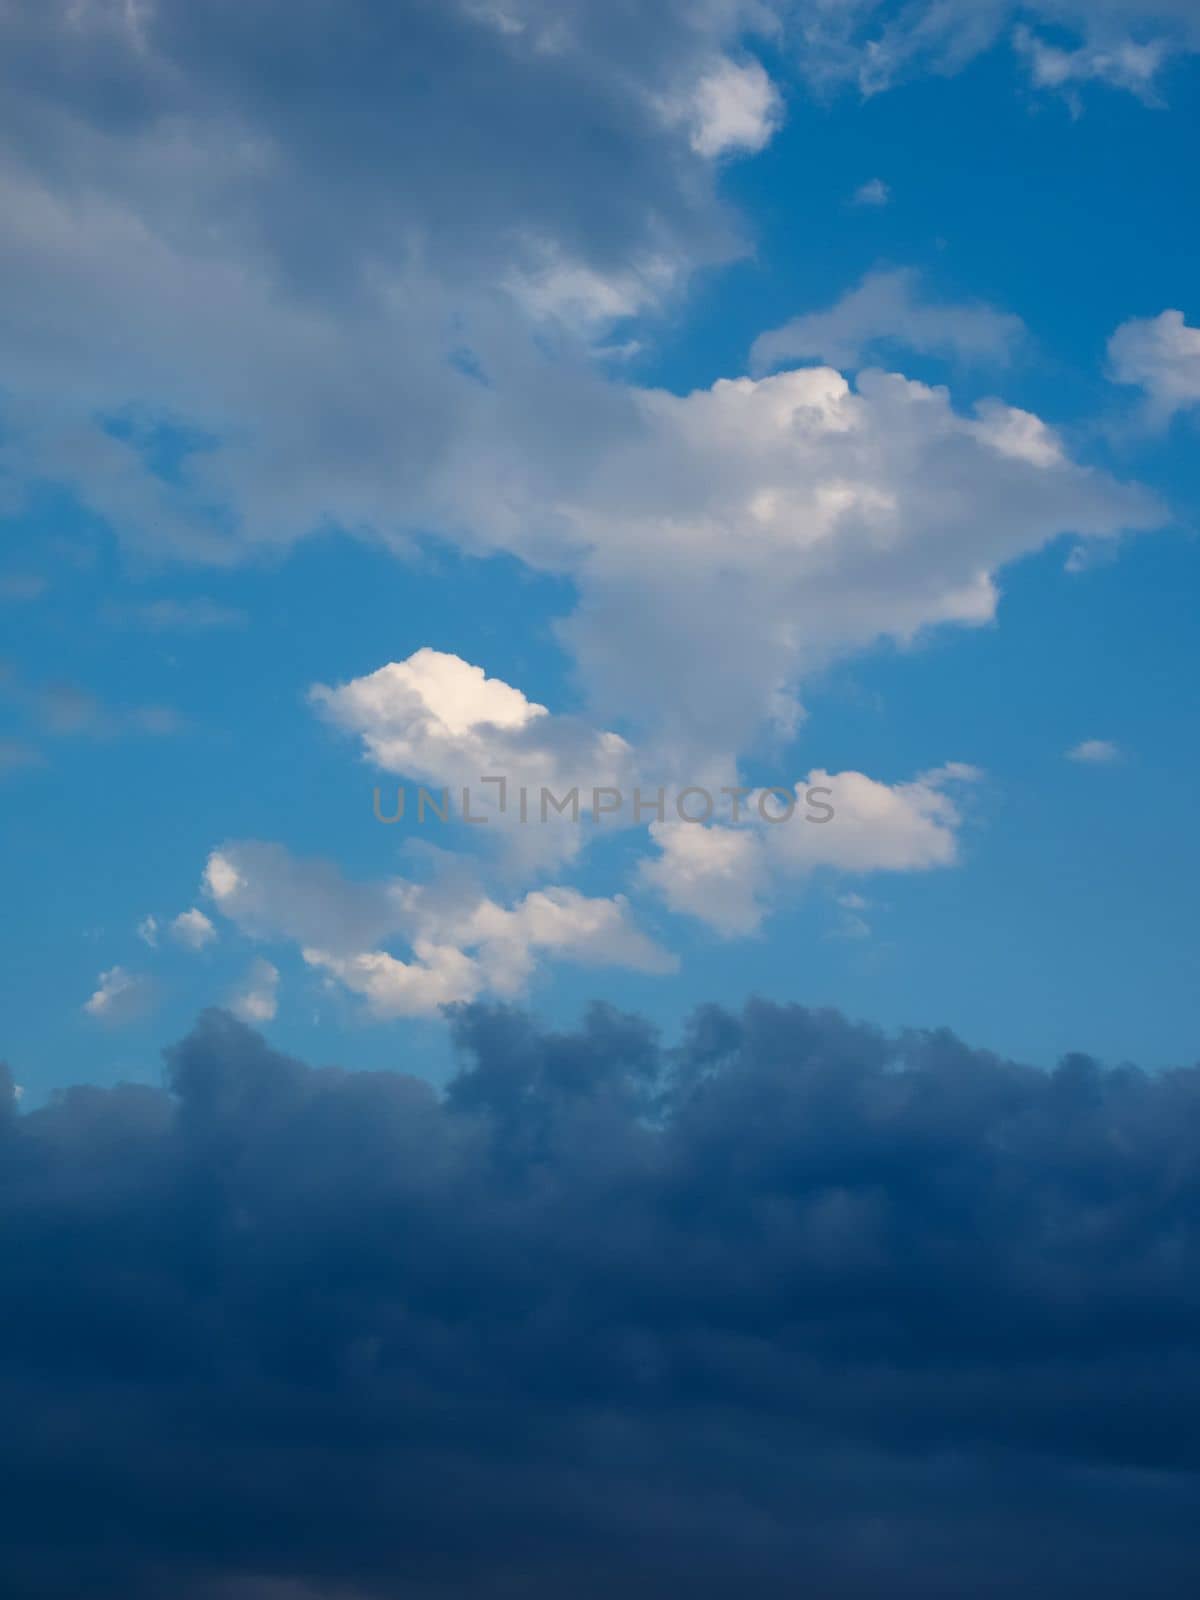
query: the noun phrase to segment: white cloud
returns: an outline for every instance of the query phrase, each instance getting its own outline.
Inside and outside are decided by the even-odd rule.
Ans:
[[[729,938],[755,933],[763,920],[768,868],[761,840],[754,832],[721,825],[703,825],[675,821],[651,824],[649,832],[660,853],[639,863],[640,882],[658,894],[671,911],[698,919]]]
[[[562,627],[601,719],[627,717],[691,752],[724,754],[744,747],[765,721],[794,722],[797,683],[835,657],[887,638],[904,642],[936,624],[985,624],[995,616],[998,570],[1064,532],[1099,538],[1160,523],[1163,512],[1151,496],[1071,461],[1053,429],[1031,413],[992,401],[965,415],[953,408],[948,391],[875,370],[861,372],[854,386],[827,367],[722,381],[684,396],[649,390],[636,396],[642,422],[637,436],[609,447],[606,470],[589,483],[587,497],[558,503],[559,514],[577,531],[583,548],[572,560],[581,596],[579,609]]]
[[[1066,752],[1069,760],[1085,764],[1111,764],[1120,759],[1120,748],[1113,742],[1100,739],[1088,739],[1076,745]]]
[[[671,971],[675,960],[636,927],[624,898],[590,898],[569,887],[550,887],[531,892],[506,908],[461,875],[427,885],[395,879],[369,884],[351,883],[329,862],[294,858],[280,845],[254,841],[229,842],[209,858],[205,880],[220,909],[253,938],[285,940],[300,945],[305,961],[365,999],[374,1016],[428,1015],[443,1005],[484,994],[513,995],[524,989],[542,958],[590,966],[616,966],[651,972]],[[412,953],[400,957],[383,946],[400,942]]]
[[[701,155],[710,158],[733,152],[754,152],[763,148],[770,140],[782,119],[782,104],[778,92],[760,63],[754,60],[739,64],[724,58],[695,85],[688,110],[692,148]]]
[[[378,950],[338,956],[312,947],[303,949],[304,960],[365,1001],[370,1014],[379,1020],[434,1015],[442,1006],[474,1000],[482,985],[476,961],[462,952],[420,940],[414,947],[416,960],[405,961]]]
[[[149,1010],[153,1001],[153,986],[151,980],[144,976],[130,972],[118,965],[101,973],[95,991],[84,1004],[83,1011],[98,1021],[114,1025],[136,1020]]]
[[[152,948],[157,947],[159,934],[159,926],[157,918],[151,914],[147,914],[139,923],[136,930],[139,938],[148,946]]]
[[[169,925],[170,934],[174,940],[190,949],[198,951],[215,942],[218,936],[214,923],[200,910],[194,907],[175,917]]]
[[[888,185],[881,179],[877,177],[866,181],[855,190],[851,198],[855,205],[870,207],[882,207],[887,205],[891,198],[891,192]]]
[[[332,723],[361,737],[366,755],[377,767],[410,780],[453,791],[452,806],[461,815],[461,790],[468,789],[472,813],[506,829],[505,842],[512,853],[529,862],[571,858],[580,846],[579,826],[549,810],[546,824],[514,830],[522,786],[536,815],[543,787],[559,798],[577,787],[589,793],[594,786],[629,786],[634,751],[620,735],[596,730],[576,718],[553,715],[518,690],[455,655],[424,648],[407,658],[333,689],[319,684],[310,691],[310,699]],[[490,777],[504,780],[504,813],[498,812],[502,786],[480,781]]]
[[[1114,87],[1126,90],[1151,103],[1157,103],[1155,81],[1171,52],[1170,42],[1160,37],[1143,43],[1127,37],[1117,37],[1105,43],[1090,42],[1070,51],[1052,46],[1022,24],[1014,32],[1015,47],[1027,60],[1034,87],[1066,89],[1075,84],[1091,80],[1104,82]]]
[[[1170,309],[1151,319],[1132,319],[1119,326],[1109,340],[1108,352],[1111,377],[1118,383],[1139,387],[1145,392],[1148,420],[1154,425],[1165,426],[1176,413],[1200,405],[1200,328],[1187,325],[1182,311]]]
[[[229,1008],[236,1016],[249,1023],[264,1023],[273,1020],[277,1012],[279,977],[278,969],[269,961],[258,957],[252,964],[242,983],[230,998]]]
[[[728,937],[754,932],[778,898],[821,867],[852,876],[884,872],[920,872],[953,865],[957,860],[961,813],[948,788],[977,779],[975,769],[952,763],[904,784],[889,786],[852,770],[833,774],[817,769],[796,787],[796,805],[788,820],[762,822],[756,795],[747,798],[745,815],[751,820],[742,827],[674,822],[650,829],[660,854],[640,867],[641,881],[657,891],[671,909],[697,918]],[[772,815],[784,816],[782,796],[766,801]],[[858,897],[847,897],[842,904],[857,912],[866,907]]]
[[[838,367],[857,367],[866,353],[884,344],[930,354],[974,360],[1005,361],[1025,332],[1021,318],[981,304],[936,303],[919,298],[920,276],[913,268],[873,271],[830,308],[796,317],[781,327],[758,336],[753,345],[752,364],[759,372],[792,360],[819,360]]]

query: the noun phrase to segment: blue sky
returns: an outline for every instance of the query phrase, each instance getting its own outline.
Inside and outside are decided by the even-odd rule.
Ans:
[[[1200,40],[1186,7],[995,7],[995,37],[975,37],[970,6],[944,8],[945,34],[922,35],[918,9],[851,8],[862,27],[819,48],[792,12],[771,30],[722,5],[622,18],[600,38],[589,6],[415,9],[371,66],[351,30],[328,47],[298,26],[261,71],[257,31],[163,6],[151,24],[99,5],[71,32],[55,7],[10,23],[15,80],[3,130],[6,248],[0,571],[4,1051],[32,1104],[68,1081],[154,1080],[159,1052],[205,1005],[228,1005],[307,1058],[386,1067],[401,1049],[439,1081],[449,1069],[443,1003],[510,997],[565,1025],[596,995],[675,1029],[697,1000],[800,999],[884,1024],[940,1024],[1039,1066],[1072,1049],[1160,1066],[1194,1057],[1198,1014],[1196,508],[1200,380],[1194,191]],[[790,784],[829,773],[840,813],[827,828],[633,828],[522,833],[375,823],[372,785],[459,783],[485,763],[531,781]]]

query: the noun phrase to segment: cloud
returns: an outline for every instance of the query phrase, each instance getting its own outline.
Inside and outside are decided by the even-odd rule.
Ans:
[[[1074,50],[1064,50],[1051,45],[1023,25],[1014,30],[1014,47],[1027,60],[1034,87],[1064,88],[1080,82],[1099,81],[1130,92],[1151,104],[1160,104],[1155,85],[1159,74],[1171,51],[1170,41],[1161,37],[1142,43],[1130,38],[1116,38],[1107,44],[1088,43]]]
[[[919,296],[920,276],[913,268],[873,271],[829,309],[796,317],[780,328],[761,334],[753,343],[752,364],[759,372],[796,360],[818,360],[837,367],[854,368],[862,364],[865,354],[883,346],[975,361],[1005,361],[1026,332],[1020,318],[982,304],[957,305],[922,301]]]
[[[176,916],[169,925],[169,931],[175,941],[193,950],[198,951],[215,942],[218,936],[216,928],[204,912],[194,907]]]
[[[202,597],[184,600],[160,599],[113,612],[114,619],[131,622],[152,632],[173,632],[196,633],[241,628],[247,625],[247,615],[238,609],[222,605]]]
[[[884,207],[890,202],[891,192],[888,185],[881,179],[877,177],[866,181],[855,190],[851,198],[853,204],[868,207]]]
[[[1073,761],[1086,764],[1110,764],[1120,759],[1120,748],[1113,742],[1100,739],[1088,739],[1076,745],[1067,751],[1067,758]]]
[[[160,929],[158,919],[152,914],[147,914],[137,925],[137,935],[145,944],[152,948],[157,947]]]
[[[13,1594],[187,1600],[427,1600],[490,1591],[549,1596],[793,1594],[798,1573],[820,1595],[1180,1596],[1200,1582],[1191,1503],[1200,1400],[1196,1139],[1200,1071],[1109,1070],[1079,1055],[1044,1073],[969,1048],[944,1030],[887,1036],[828,1013],[756,1002],[739,1014],[703,1007],[669,1048],[645,1021],[598,1006],[581,1027],[555,1032],[505,1008],[469,1007],[456,1019],[460,1069],[443,1095],[408,1073],[401,1038],[394,1072],[315,1069],[273,1051],[233,1018],[210,1012],[168,1057],[167,1086],[77,1087],[26,1114],[0,1095],[6,1285],[21,1311],[0,1327],[4,1565]],[[66,1393],[71,1404],[50,1429],[47,1407]]]
[[[182,723],[178,713],[168,706],[153,704],[113,707],[87,689],[67,679],[32,685],[22,683],[13,676],[10,691],[18,704],[39,730],[58,737],[104,739],[126,736],[166,736],[177,732]]]
[[[1055,431],[1035,414],[991,400],[959,413],[946,390],[869,368],[852,384],[827,366],[729,380],[683,395],[648,390],[636,398],[643,422],[638,437],[610,447],[605,471],[592,481],[586,499],[558,502],[584,549],[573,559],[581,601],[560,631],[580,666],[597,720],[624,717],[699,758],[742,749],[764,724],[795,725],[797,685],[830,660],[887,639],[905,642],[934,625],[981,625],[994,619],[999,569],[1067,531],[1098,539],[1161,522],[1163,509],[1145,492],[1071,461]]]
[[[1153,80],[1173,53],[1200,51],[1200,24],[1192,0],[940,0],[917,0],[897,6],[879,4],[877,0],[846,0],[831,6],[824,0],[801,0],[791,10],[799,66],[813,84],[829,90],[850,83],[869,96],[923,74],[955,74],[1009,34],[1035,88],[1058,88],[1070,83],[1098,80],[1154,103]],[[1033,32],[1029,22],[1069,33],[1081,42],[1070,49],[1051,44]]]
[[[331,723],[361,738],[366,757],[378,768],[415,782],[453,791],[453,802],[463,814],[462,791],[467,789],[472,816],[485,818],[489,831],[500,828],[509,857],[533,868],[573,858],[584,836],[567,814],[560,820],[547,801],[545,824],[519,828],[522,788],[529,815],[541,815],[543,789],[559,800],[577,788],[588,794],[597,786],[632,787],[634,750],[619,734],[595,730],[579,718],[553,715],[512,686],[455,655],[424,648],[407,658],[335,688],[315,685],[309,699]],[[379,806],[382,815],[395,814],[390,801]]]
[[[734,152],[756,152],[767,144],[781,121],[782,109],[778,92],[760,63],[754,60],[739,64],[725,59],[697,83],[693,91],[690,112],[692,148],[705,157],[715,157]]]
[[[236,840],[211,853],[205,871],[205,888],[220,911],[251,937],[297,944],[307,964],[366,1002],[368,1012],[379,1020],[436,1013],[444,1006],[489,994],[507,996],[523,992],[543,958],[592,967],[613,966],[658,973],[674,970],[675,959],[636,927],[624,897],[591,898],[570,887],[552,886],[530,892],[507,907],[495,901],[460,867],[428,885],[397,879],[362,884],[347,880],[331,862],[293,857],[279,844]],[[385,947],[398,942],[407,948],[402,957]]]
[[[251,965],[241,984],[232,997],[229,1007],[234,1016],[247,1023],[261,1023],[273,1020],[277,1012],[278,1001],[279,971],[271,962],[263,958],[257,958]]]
[[[788,18],[771,5],[699,0],[620,10],[594,0],[405,6],[317,0],[302,11],[268,0],[251,14],[166,0],[141,8],[53,3],[0,20],[0,60],[8,77],[0,130],[23,155],[0,162],[0,201],[9,224],[0,288],[11,322],[3,458],[15,481],[70,482],[131,549],[227,564],[333,527],[399,547],[433,533],[473,552],[502,550],[576,585],[580,606],[564,627],[593,726],[648,733],[690,765],[729,760],[768,722],[793,718],[797,681],[836,654],[943,623],[990,620],[998,570],[1066,530],[1100,537],[1159,518],[1149,497],[1071,463],[1040,418],[957,413],[945,392],[865,372],[852,391],[830,371],[734,379],[682,396],[619,382],[589,352],[634,343],[648,330],[625,325],[671,303],[696,271],[743,254],[749,241],[717,190],[722,156],[761,143],[776,119],[776,93],[751,49],[756,38],[786,51]],[[920,345],[998,349],[1006,325],[984,307],[933,308],[901,302]],[[180,446],[170,479],[155,469],[164,429]],[[798,28],[812,54],[832,12]],[[837,7],[848,23],[874,23],[859,7]],[[36,311],[49,297],[61,311],[51,327]]]
[[[316,684],[309,699],[332,723],[361,737],[367,757],[384,771],[439,784],[466,783],[477,786],[488,773],[505,777],[514,789],[521,784],[559,788],[622,781],[630,769],[631,748],[617,733],[597,732],[572,717],[554,716],[514,687],[454,655],[423,647],[404,661],[390,663],[368,675],[334,688]],[[481,803],[489,791],[480,789]]]
[[[918,872],[951,866],[958,860],[961,815],[952,793],[955,786],[975,781],[980,774],[963,764],[953,764],[892,787],[852,770],[834,774],[818,769],[797,785],[791,809],[784,796],[750,793],[743,803],[745,822],[741,830],[722,824],[655,823],[649,829],[660,854],[640,865],[640,880],[659,894],[671,910],[697,918],[728,938],[756,931],[775,901],[820,868],[854,876],[879,872]]]
[[[1200,405],[1200,328],[1188,326],[1180,310],[1168,310],[1151,319],[1132,319],[1122,324],[1109,339],[1108,350],[1110,373],[1115,382],[1141,388],[1144,392],[1147,418],[1153,426],[1165,426],[1175,414]]]
[[[148,1013],[153,1004],[155,992],[152,980],[141,974],[132,973],[118,965],[101,973],[95,990],[83,1006],[84,1012],[96,1020],[107,1024],[118,1025],[136,1020]]]

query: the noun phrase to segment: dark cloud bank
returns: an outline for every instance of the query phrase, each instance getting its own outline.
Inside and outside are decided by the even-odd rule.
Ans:
[[[518,1012],[472,1006],[456,1016],[463,1068],[443,1098],[412,1077],[312,1069],[281,1056],[223,1013],[210,1013],[169,1056],[168,1088],[74,1089],[45,1110],[2,1118],[2,1251],[8,1310],[0,1332],[3,1592],[14,1599],[381,1600],[385,1597],[816,1596],[1183,1596],[1199,1592],[1200,1067],[1154,1076],[1071,1058],[1049,1075],[970,1050],[944,1032],[890,1039],[833,1015],[752,1003],[741,1017],[701,1010],[679,1049],[665,1050],[645,1023],[600,1007],[577,1034],[550,1034]]]

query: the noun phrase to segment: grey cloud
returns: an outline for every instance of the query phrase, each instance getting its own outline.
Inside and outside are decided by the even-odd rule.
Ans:
[[[599,1006],[576,1032],[551,1033],[516,1011],[471,1006],[457,1015],[462,1068],[443,1096],[408,1075],[306,1068],[217,1012],[168,1054],[167,1088],[75,1089],[23,1117],[0,1095],[0,1250],[15,1313],[0,1328],[2,1557],[10,1593],[32,1600],[311,1597],[794,1595],[799,1585],[827,1597],[1175,1596],[1195,1590],[1200,1328],[1200,1068],[1150,1075],[1073,1056],[1046,1074],[970,1049],[943,1031],[888,1037],[830,1014],[753,1002],[740,1016],[705,1007],[671,1050],[644,1021]]]

